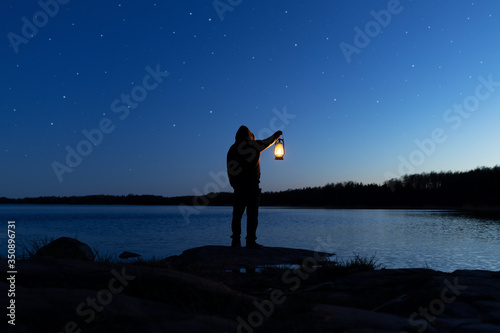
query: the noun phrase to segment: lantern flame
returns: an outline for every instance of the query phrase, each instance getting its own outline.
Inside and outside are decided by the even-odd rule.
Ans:
[[[284,144],[284,140],[282,139],[278,139],[275,144],[274,154],[275,156],[275,160],[283,160],[283,157],[285,153]]]

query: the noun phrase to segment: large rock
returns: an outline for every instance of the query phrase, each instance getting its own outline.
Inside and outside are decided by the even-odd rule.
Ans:
[[[127,259],[139,257],[142,255],[135,253],[127,251],[123,251],[119,256],[120,259]]]
[[[177,257],[135,264],[32,258],[16,262],[17,276],[8,272],[7,260],[0,260],[0,290],[7,290],[15,283],[15,297],[16,325],[0,331],[5,333],[30,332],[139,332],[146,333],[169,332],[259,332],[263,333],[290,332],[396,333],[407,332],[444,333],[481,333],[500,332],[500,272],[478,271],[457,271],[449,273],[423,269],[387,269],[368,271],[338,271],[327,265],[307,274],[305,269],[271,269],[242,274],[227,271],[228,267],[258,267],[262,265],[297,265],[305,261],[308,265],[327,254],[297,249],[275,248],[253,249],[209,246],[187,250]],[[62,239],[47,245],[48,249],[61,241],[83,244],[74,240]],[[68,253],[68,249],[59,249],[57,253]],[[285,279],[284,271],[290,272]]]
[[[178,256],[167,257],[165,261],[177,267],[189,267],[193,269],[215,271],[245,269],[250,270],[265,266],[280,265],[316,264],[327,260],[334,254],[309,250],[277,247],[263,247],[258,249],[254,249],[242,247],[235,247],[208,245],[187,250]]]
[[[52,257],[58,259],[68,259],[90,261],[94,260],[95,256],[92,250],[88,245],[73,238],[67,237],[61,237],[57,239],[39,249],[36,253],[36,256],[42,257],[47,256]]]

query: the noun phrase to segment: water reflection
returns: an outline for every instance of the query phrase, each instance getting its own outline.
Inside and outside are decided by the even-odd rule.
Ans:
[[[307,246],[308,242],[315,243],[314,235],[330,235],[334,238],[335,250],[339,257],[351,258],[356,254],[369,257],[374,256],[388,268],[431,268],[446,271],[452,271],[456,269],[479,269],[500,270],[500,261],[497,255],[500,249],[500,223],[496,220],[489,220],[485,218],[475,218],[469,214],[459,214],[453,211],[391,210],[336,210],[310,211],[305,217],[304,212],[288,212],[289,215],[303,216],[304,220],[303,225],[309,225],[309,231],[300,227],[292,232],[290,224],[280,223],[278,213],[270,210],[267,217],[275,222],[272,233],[284,232],[294,244],[311,249],[311,245]],[[296,230],[302,236],[297,238]],[[308,241],[300,243],[299,238]],[[291,240],[293,234],[295,234],[295,240]]]
[[[339,259],[350,260],[355,254],[365,257],[375,256],[379,263],[388,268],[420,268],[425,267],[445,271],[460,269],[477,269],[500,270],[500,220],[482,215],[477,217],[470,213],[436,210],[353,210],[319,209],[261,208],[258,232],[259,242],[267,246],[276,246],[300,248],[336,253]],[[65,236],[78,238],[103,254],[118,254],[124,251],[139,253],[143,258],[160,257],[179,254],[186,249],[206,245],[230,245],[231,207],[205,207],[196,214],[191,215],[188,224],[177,207],[167,206],[50,206],[24,205],[0,205],[0,220],[16,220],[16,240],[27,242],[45,237],[54,238]],[[6,240],[0,238],[2,244]]]

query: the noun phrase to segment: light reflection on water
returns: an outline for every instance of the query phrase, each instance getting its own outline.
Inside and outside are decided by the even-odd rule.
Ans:
[[[273,208],[261,207],[258,231],[259,242],[267,246],[291,247],[335,252],[338,258],[346,260],[357,254],[363,257],[375,257],[379,263],[388,268],[429,268],[446,271],[458,269],[477,269],[500,270],[500,221],[461,215],[451,211],[407,210],[358,210]],[[55,238],[63,236],[74,237],[88,244],[102,254],[118,254],[124,251],[138,252],[146,258],[176,255],[189,248],[206,245],[230,245],[231,207],[201,207],[186,220],[177,206],[86,206],[64,205],[0,205],[0,220],[6,221],[4,225],[6,231],[8,220],[16,220],[16,240],[21,243],[46,237]],[[0,239],[3,254],[5,248],[6,237]],[[246,224],[244,220],[241,228],[245,230]]]

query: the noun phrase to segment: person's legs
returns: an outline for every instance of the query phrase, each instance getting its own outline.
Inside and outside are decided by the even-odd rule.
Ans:
[[[255,244],[256,238],[256,232],[258,224],[258,212],[260,197],[260,188],[256,187],[249,190],[248,194],[247,209],[247,234],[246,238],[247,246]]]
[[[237,246],[240,244],[241,226],[241,221],[246,205],[245,195],[245,191],[241,189],[234,189],[233,209],[232,222],[231,226],[232,232],[232,246]]]

